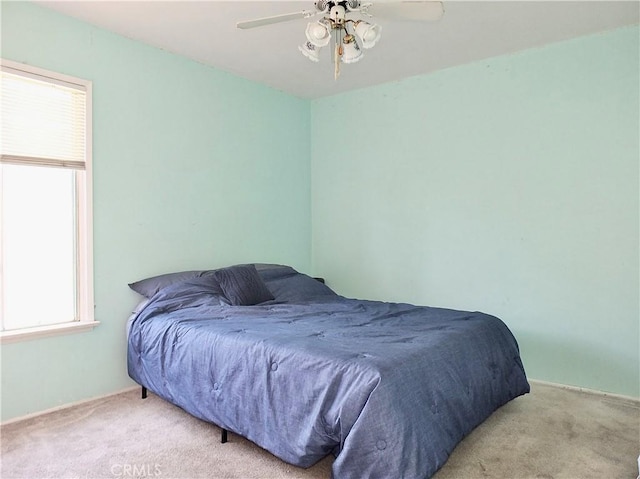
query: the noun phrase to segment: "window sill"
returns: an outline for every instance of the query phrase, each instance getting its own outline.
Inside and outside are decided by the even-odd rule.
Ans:
[[[69,334],[90,331],[101,323],[98,321],[86,321],[84,322],[77,322],[46,326],[24,329],[0,332],[0,343],[4,344],[42,338]]]

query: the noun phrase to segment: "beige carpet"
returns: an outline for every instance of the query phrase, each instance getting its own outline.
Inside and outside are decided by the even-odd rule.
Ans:
[[[1,477],[33,479],[48,478],[230,478],[247,479],[298,478],[329,479],[332,459],[328,458],[306,470],[289,465],[240,437],[230,433],[228,444],[221,445],[219,428],[198,420],[151,394],[147,400],[139,399],[139,390],[92,402],[1,427]],[[635,479],[638,474],[638,456],[640,452],[640,406],[638,402],[584,393],[533,383],[531,394],[515,400],[500,409],[459,444],[446,464],[433,478],[438,479],[508,478]]]

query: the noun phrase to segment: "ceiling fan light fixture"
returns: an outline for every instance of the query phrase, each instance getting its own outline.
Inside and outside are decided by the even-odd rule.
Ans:
[[[363,53],[358,44],[354,36],[349,34],[344,37],[343,41],[342,50],[341,61],[346,64],[354,63],[359,61],[363,57]]]
[[[314,0],[315,11],[302,11],[271,16],[237,23],[237,28],[246,29],[303,18],[308,19],[322,15],[321,20],[308,23],[305,30],[306,42],[298,47],[299,51],[313,62],[320,62],[319,51],[329,45],[332,52],[332,61],[334,65],[334,78],[338,78],[341,64],[357,63],[363,56],[363,50],[373,48],[381,37],[381,26],[367,22],[363,19],[354,19],[351,15],[359,15],[369,19],[378,15],[393,19],[419,21],[432,21],[440,19],[444,12],[443,1],[435,0]]]
[[[314,62],[319,62],[319,51],[321,47],[316,46],[312,42],[308,41],[304,44],[299,46],[298,48],[301,53],[310,60]]]
[[[368,49],[373,47],[377,43],[380,38],[381,34],[381,27],[376,24],[369,24],[367,21],[359,20],[354,23],[355,28],[355,32],[358,37],[361,41],[363,48]]]
[[[305,33],[308,41],[317,47],[322,47],[328,45],[331,39],[331,26],[325,21],[319,21],[317,22],[312,22],[308,23]]]

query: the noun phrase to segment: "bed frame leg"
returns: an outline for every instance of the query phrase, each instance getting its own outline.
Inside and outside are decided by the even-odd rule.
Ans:
[[[225,428],[221,428],[221,443],[224,443],[223,444],[228,442],[228,432]],[[142,399],[146,399],[148,394],[147,388],[143,386],[141,386],[141,397]]]

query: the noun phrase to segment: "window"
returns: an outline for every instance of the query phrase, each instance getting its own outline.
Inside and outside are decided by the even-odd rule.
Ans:
[[[1,60],[0,173],[0,336],[6,341],[92,328],[99,323],[94,320],[93,309],[91,164],[91,82],[13,62]]]

